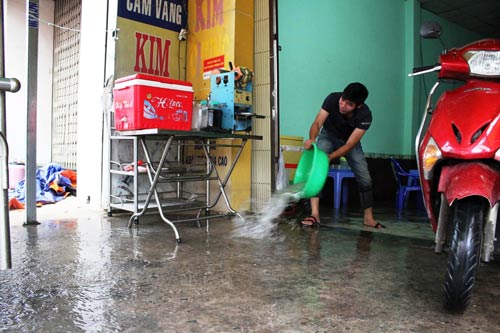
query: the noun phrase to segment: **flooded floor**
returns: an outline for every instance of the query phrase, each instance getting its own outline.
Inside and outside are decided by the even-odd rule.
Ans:
[[[375,207],[376,218],[389,228],[380,231],[362,227],[362,216],[357,208],[335,212],[328,207],[322,207],[322,226],[316,229],[300,227],[296,220],[282,221],[277,228],[282,237],[255,239],[233,236],[237,224],[229,219],[213,220],[208,224],[176,223],[183,242],[178,245],[171,228],[154,215],[142,218],[138,227],[127,228],[129,213],[108,217],[104,212],[87,210],[69,198],[57,204],[64,208],[43,207],[37,211],[41,224],[37,226],[23,226],[23,211],[11,212],[12,269],[0,272],[0,322],[3,331],[28,332],[369,332],[498,332],[500,328],[500,263],[481,264],[471,306],[464,315],[448,315],[441,306],[441,292],[447,256],[433,253],[433,234],[422,212],[410,211],[398,218],[391,207]]]

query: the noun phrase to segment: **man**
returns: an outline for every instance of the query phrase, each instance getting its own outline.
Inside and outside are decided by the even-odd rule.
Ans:
[[[363,84],[356,82],[348,85],[343,92],[335,92],[328,95],[310,128],[309,138],[304,144],[305,149],[310,149],[313,142],[317,141],[317,146],[328,154],[329,160],[337,160],[344,155],[356,178],[360,194],[361,205],[364,211],[364,225],[375,229],[386,228],[381,224],[376,222],[373,216],[373,200],[372,181],[361,144],[361,139],[371,125],[372,115],[370,109],[364,102],[368,96],[368,90]],[[311,198],[311,215],[305,218],[301,223],[306,226],[320,226],[319,197]]]

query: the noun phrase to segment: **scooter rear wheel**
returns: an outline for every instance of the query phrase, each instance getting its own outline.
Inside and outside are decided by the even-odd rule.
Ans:
[[[444,306],[449,312],[460,313],[465,311],[471,302],[472,292],[480,260],[481,248],[482,227],[484,222],[486,206],[480,197],[469,197],[464,199],[456,201],[453,206],[453,218],[452,222],[453,228],[449,252],[447,271],[445,278],[444,291]]]

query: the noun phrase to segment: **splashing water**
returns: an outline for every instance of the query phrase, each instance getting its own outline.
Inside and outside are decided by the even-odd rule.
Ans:
[[[291,203],[300,199],[303,195],[303,184],[296,184],[287,187],[281,191],[273,194],[264,207],[261,212],[250,214],[241,214],[241,219],[238,217],[233,219],[235,226],[233,233],[233,237],[242,237],[254,239],[265,239],[282,241],[287,237],[279,231],[277,219],[281,214]]]

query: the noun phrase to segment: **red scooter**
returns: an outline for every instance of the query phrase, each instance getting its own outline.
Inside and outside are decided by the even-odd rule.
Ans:
[[[438,64],[414,69],[411,76],[438,71],[438,80],[432,88],[427,99],[426,108],[416,139],[417,159],[425,205],[430,222],[435,233],[435,253],[442,253],[443,247],[448,248],[449,254],[444,286],[444,305],[447,310],[457,313],[464,312],[470,303],[480,260],[487,262],[492,260],[494,254],[499,255],[499,242],[500,230],[497,226],[500,195],[500,39],[484,39],[461,47],[448,50],[440,55]],[[441,29],[436,22],[423,23],[420,33],[423,38],[439,38]],[[434,105],[433,96],[441,83],[454,82],[454,87],[444,92]]]

